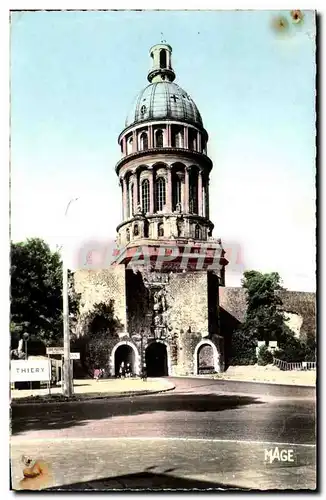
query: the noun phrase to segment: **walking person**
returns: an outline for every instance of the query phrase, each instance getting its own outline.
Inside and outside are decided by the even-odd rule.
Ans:
[[[97,368],[95,369],[94,370],[94,375],[93,373],[94,380],[98,381],[101,373],[101,370]]]
[[[120,378],[124,378],[125,376],[125,366],[124,361],[122,361],[120,366],[119,373]]]

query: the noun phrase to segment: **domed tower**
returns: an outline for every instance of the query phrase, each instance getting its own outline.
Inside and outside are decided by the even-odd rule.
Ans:
[[[122,157],[116,166],[122,190],[122,221],[117,228],[119,244],[129,249],[145,244],[150,247],[175,244],[181,248],[188,242],[200,243],[210,241],[213,245],[212,232],[214,226],[209,217],[209,178],[213,163],[207,155],[208,135],[204,127],[200,113],[195,103],[188,93],[175,83],[175,74],[172,64],[172,47],[161,42],[150,49],[152,65],[147,77],[150,83],[136,96],[126,120],[124,129],[118,139],[121,149]]]
[[[121,147],[122,156],[115,167],[122,190],[122,220],[117,229],[118,246],[113,264],[102,269],[82,269],[74,273],[76,291],[81,294],[81,315],[93,310],[96,304],[109,301],[118,320],[117,335],[107,335],[107,371],[113,376],[118,374],[122,366],[130,366],[131,372],[140,375],[145,369],[148,376],[185,375],[224,371],[224,336],[219,323],[219,286],[224,285],[224,268],[227,263],[221,241],[212,237],[213,224],[209,216],[209,180],[212,163],[206,152],[208,137],[197,107],[189,94],[175,83],[175,74],[172,64],[172,48],[162,43],[152,47],[150,51],[152,66],[148,74],[149,85],[137,95],[118,140]]]

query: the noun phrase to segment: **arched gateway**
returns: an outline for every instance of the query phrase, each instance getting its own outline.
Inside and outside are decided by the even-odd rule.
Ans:
[[[168,376],[168,359],[167,348],[165,344],[161,342],[153,342],[146,348],[145,357],[147,372],[147,377],[155,377]]]
[[[111,375],[116,376],[118,375],[120,366],[123,361],[125,365],[130,362],[132,373],[134,374],[138,374],[139,368],[139,356],[135,346],[132,343],[123,341],[118,343],[113,349],[111,355]]]

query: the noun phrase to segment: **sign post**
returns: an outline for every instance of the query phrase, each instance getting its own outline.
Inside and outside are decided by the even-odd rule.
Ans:
[[[62,385],[64,382],[64,374],[65,366],[66,366],[64,362],[64,348],[62,347],[47,347],[46,349],[46,353],[48,356],[53,355],[57,355],[61,356],[61,379]],[[78,352],[70,352],[70,362],[68,365],[70,370],[70,374],[69,375],[72,382],[73,384],[73,360],[79,360],[80,358],[80,353]]]
[[[48,382],[50,380],[51,376],[50,364],[47,360],[44,359],[40,360],[11,360],[11,382],[42,381]]]

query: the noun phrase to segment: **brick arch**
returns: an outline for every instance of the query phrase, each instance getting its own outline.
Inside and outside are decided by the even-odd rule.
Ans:
[[[220,355],[215,344],[209,339],[202,339],[196,346],[194,352],[194,374],[198,376],[198,353],[200,348],[205,345],[208,345],[212,347],[213,351],[214,369],[217,373],[221,371],[220,362]]]

